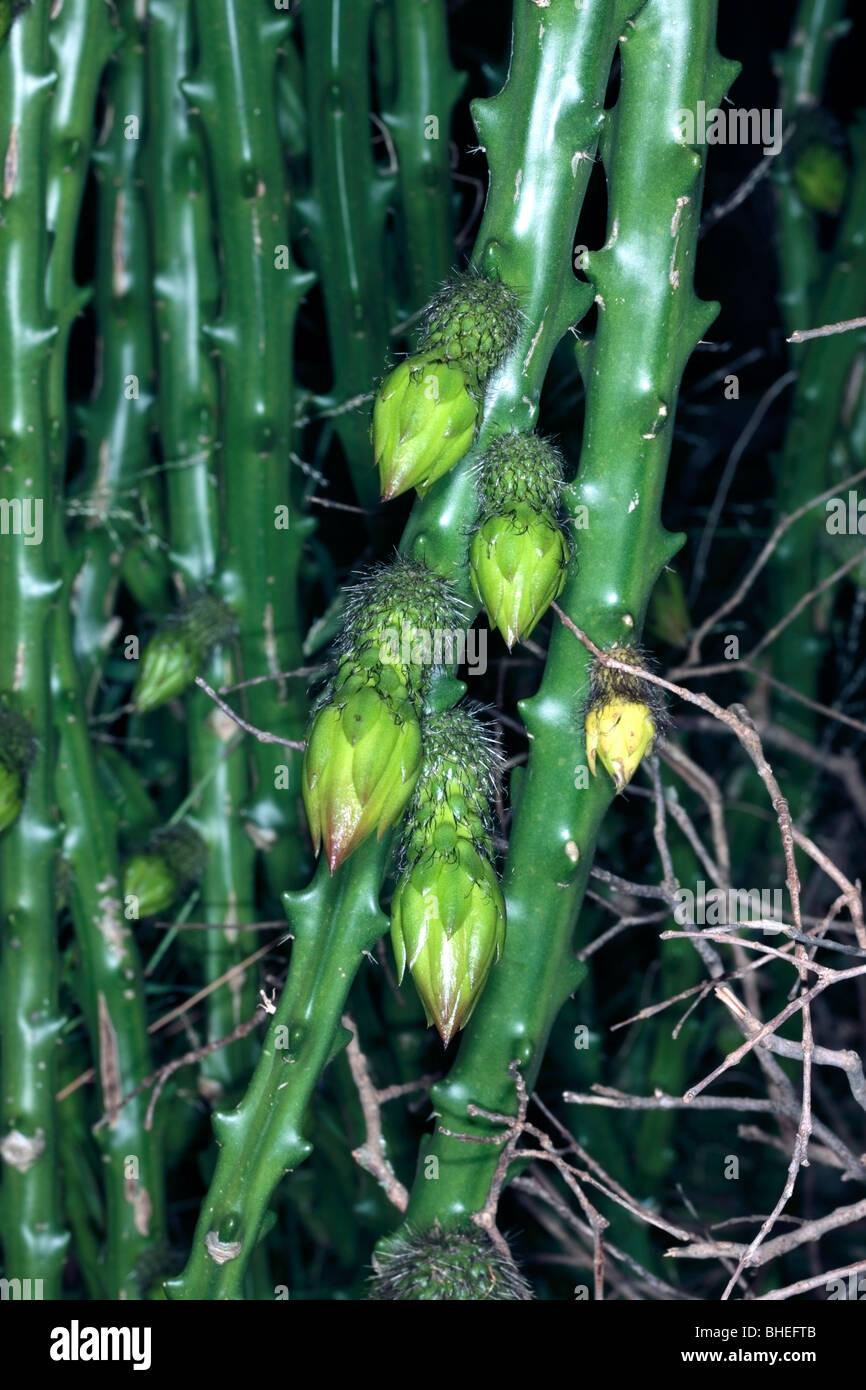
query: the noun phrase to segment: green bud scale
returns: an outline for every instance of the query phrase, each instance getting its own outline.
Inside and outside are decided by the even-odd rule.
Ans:
[[[409,1231],[384,1242],[374,1260],[375,1273],[370,1282],[369,1300],[377,1301],[431,1300],[440,1301],[532,1300],[533,1294],[514,1263],[496,1248],[482,1229],[473,1224],[446,1230],[437,1225],[426,1231]]]
[[[211,649],[234,634],[236,626],[234,617],[227,605],[215,595],[203,594],[191,600],[157,632],[146,647],[134,693],[134,703],[140,712],[149,712],[182,693],[193,683]]]
[[[407,359],[392,370],[380,386],[374,405],[373,422],[374,460],[379,469],[381,496],[387,501],[415,486],[421,495],[462,459],[473,443],[478,413],[478,401],[471,393],[467,376],[461,369],[422,354]]]

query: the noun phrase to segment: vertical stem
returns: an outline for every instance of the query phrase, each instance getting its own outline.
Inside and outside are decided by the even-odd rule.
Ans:
[[[53,611],[59,587],[56,559],[43,518],[55,506],[48,438],[48,359],[57,329],[50,324],[45,292],[47,257],[47,191],[45,157],[50,102],[55,76],[50,67],[48,0],[39,0],[14,22],[0,57],[0,146],[4,159],[0,230],[0,487],[14,523],[0,537],[0,684],[32,728],[37,743],[19,817],[0,837],[0,927],[2,931],[0,1107],[0,1155],[3,1161],[0,1221],[7,1277],[43,1280],[43,1297],[58,1299],[66,1239],[57,1184],[58,1146],[55,1102],[57,1037],[62,1023],[58,1006],[58,958],[55,921],[55,868],[59,835],[52,783],[55,753],[50,700],[50,659]]]
[[[308,222],[315,246],[326,313],[334,379],[330,396],[337,405],[370,391],[371,380],[382,371],[388,348],[388,312],[382,267],[386,213],[395,182],[378,171],[371,156],[369,48],[371,15],[376,0],[330,0],[324,4],[303,6],[302,12],[313,196],[309,203]],[[339,415],[335,422],[360,505],[372,508],[378,505],[377,477],[372,462],[367,411],[356,410]]]
[[[450,60],[445,0],[399,0],[392,6],[398,84],[393,101],[382,115],[396,148],[400,194],[398,246],[407,263],[410,314],[419,311],[447,276],[454,260],[453,213],[449,135],[452,110],[465,85],[465,76],[456,72]]]
[[[313,525],[300,511],[290,463],[293,422],[292,364],[294,327],[298,305],[312,278],[294,267],[289,252],[289,197],[279,143],[275,98],[278,45],[286,39],[288,21],[263,0],[245,6],[238,0],[196,0],[194,11],[198,33],[199,69],[182,89],[201,115],[208,149],[222,262],[222,300],[218,319],[204,329],[222,364],[222,465],[226,551],[220,578],[221,593],[238,617],[242,676],[272,676],[302,666],[298,573],[304,540]],[[272,889],[281,891],[302,881],[304,833],[300,799],[300,756],[283,747],[253,742],[250,751],[255,783],[244,813],[247,832],[262,851]],[[246,690],[246,715],[254,725],[290,738],[301,738],[308,717],[305,689],[297,679],[265,681]]]
[[[75,582],[75,647],[82,671],[85,698],[90,703],[104,658],[115,637],[114,599],[123,563],[142,546],[157,577],[166,567],[159,548],[158,505],[153,478],[149,476],[153,370],[148,231],[140,164],[146,118],[144,29],[136,0],[119,0],[115,10],[119,41],[107,74],[103,126],[91,161],[97,183],[94,302],[97,336],[96,378],[92,398],[80,413],[84,439],[83,485],[78,501],[85,508],[81,531],[84,554]],[[147,604],[153,599],[148,578]]]
[[[863,330],[817,339],[795,349],[799,373],[784,447],[778,461],[776,503],[779,515],[786,515],[807,499],[824,491],[831,481],[830,457],[852,371],[866,339]],[[835,322],[866,309],[866,239],[862,233],[866,218],[866,122],[860,122],[849,131],[853,157],[847,202],[834,251],[834,262],[817,303],[815,324]],[[772,617],[776,622],[791,610],[798,600],[834,568],[835,560],[828,547],[825,510],[818,507],[785,535],[773,560]],[[799,614],[772,649],[774,675],[803,694],[815,699],[827,640],[827,612],[818,604]],[[786,725],[803,738],[815,739],[815,714],[799,704],[786,703]]]
[[[218,571],[220,514],[217,463],[219,372],[202,332],[216,314],[219,292],[218,270],[211,235],[211,207],[202,135],[190,116],[179,84],[188,72],[194,39],[192,0],[151,0],[149,7],[149,187],[160,388],[156,412],[165,461],[169,517],[169,555],[176,585],[183,594],[212,587]],[[191,815],[209,850],[200,886],[202,919],[221,929],[194,935],[193,948],[201,953],[205,983],[210,983],[256,947],[250,934],[238,934],[235,925],[255,920],[255,848],[240,818],[249,793],[247,756],[233,727],[197,689],[187,699],[187,716],[190,784],[202,785]],[[199,1070],[210,1099],[249,1076],[255,1054],[256,1040],[248,1037],[203,1059]],[[226,983],[206,998],[206,1041],[226,1036],[253,1009],[254,981],[240,991]],[[203,675],[215,687],[240,679],[230,646],[214,652]]]
[[[66,543],[63,508],[58,504],[52,510],[49,528],[65,581],[54,630],[53,714],[59,741],[55,788],[65,826],[63,852],[72,872],[71,909],[82,958],[83,1005],[99,1077],[102,1106],[110,1110],[118,1096],[134,1089],[152,1069],[146,1027],[144,986],[136,946],[122,915],[116,817],[107,804],[89,734],[71,628],[70,593],[74,570]],[[66,70],[52,128],[50,223],[54,236],[47,283],[51,307],[62,328],[51,361],[50,386],[51,435],[57,478],[63,477],[67,437],[65,370],[69,331],[82,297],[74,278],[75,230],[82,197],[92,116],[101,69],[115,43],[98,0],[67,0],[61,12],[63,26],[53,37],[59,63],[78,53],[80,69]],[[138,1298],[143,1290],[136,1267],[144,1255],[164,1240],[163,1178],[158,1134],[144,1131],[145,1096],[119,1110],[110,1127],[98,1131],[106,1184],[107,1238],[105,1282],[109,1297]],[[105,275],[125,275],[142,253],[143,224],[132,203],[124,204],[122,191],[113,190],[108,205],[103,201],[103,235],[110,236]],[[114,112],[120,130],[123,115],[141,115],[141,54],[130,53],[135,38],[129,34],[119,63],[126,95],[135,99],[130,109]],[[134,370],[136,333],[128,337],[122,296],[118,296],[119,340],[109,339],[130,371]],[[125,399],[118,385],[115,420],[141,403]],[[134,229],[135,256],[128,262],[127,214]],[[125,425],[110,436],[117,448],[125,448]],[[68,89],[74,71],[82,84],[74,95]],[[125,170],[128,150],[115,150]],[[128,196],[137,198],[129,173]],[[113,360],[104,364],[107,374],[115,368]]]
[[[216,1170],[199,1218],[189,1261],[183,1275],[165,1285],[170,1298],[201,1300],[240,1299],[243,1281],[269,1201],[279,1181],[307,1157],[312,1147],[303,1134],[304,1119],[317,1079],[336,1049],[346,1041],[339,1021],[357,970],[387,924],[377,904],[386,846],[368,842],[353,855],[351,874],[345,865],[331,878],[323,859],[310,888],[286,896],[286,907],[294,940],[289,974],[250,1086],[237,1110],[214,1116],[214,1129],[220,1149]]]
[[[817,231],[817,215],[803,204],[794,182],[790,162],[783,157],[776,160],[773,172],[776,194],[777,234],[780,285],[779,298],[786,334],[790,335],[795,329],[810,325],[821,268]],[[808,116],[820,103],[833,46],[844,28],[840,22],[845,9],[845,0],[800,0],[792,24],[789,43],[785,51],[776,57],[775,68],[780,80],[780,100],[785,126],[789,128]]]

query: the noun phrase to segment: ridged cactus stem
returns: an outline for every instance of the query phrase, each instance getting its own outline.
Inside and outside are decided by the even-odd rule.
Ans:
[[[366,393],[384,365],[389,345],[386,282],[382,274],[387,208],[394,195],[394,179],[378,171],[371,153],[369,48],[371,16],[376,0],[331,0],[326,4],[303,6],[302,13],[312,189],[305,211],[321,276],[333,373],[331,397],[335,406]],[[357,410],[337,415],[335,423],[360,505],[373,508],[378,502],[375,477],[370,467],[368,421],[365,410]]]
[[[53,713],[59,741],[55,788],[64,824],[63,854],[72,872],[70,907],[82,957],[83,1005],[105,1109],[120,1094],[133,1090],[152,1069],[146,1026],[144,986],[136,948],[122,911],[115,813],[108,807],[90,739],[73,641],[69,605],[65,597],[57,609],[54,634]],[[63,99],[52,111],[49,227],[54,235],[47,279],[50,308],[61,326],[50,369],[51,440],[56,473],[62,478],[66,450],[65,367],[69,330],[82,298],[72,272],[74,232],[85,180],[88,131],[101,70],[115,41],[102,26],[103,14],[86,0],[72,0],[63,7],[64,25],[54,41],[58,60],[82,53],[82,86],[74,101],[62,84]],[[99,1133],[106,1188],[107,1238],[104,1278],[109,1297],[139,1298],[141,1289],[136,1267],[141,1257],[164,1241],[164,1209],[160,1145],[157,1133],[144,1131],[145,1096],[121,1109],[113,1124]],[[50,532],[68,595],[74,569],[66,542],[63,511],[59,505],[51,510]],[[69,145],[79,138],[83,146],[70,165]]]
[[[796,187],[790,162],[783,156],[775,158],[772,177],[775,183],[779,269],[779,300],[787,335],[799,328],[811,326],[816,291],[821,275],[816,213],[804,204]],[[845,0],[800,0],[791,24],[790,40],[785,51],[776,56],[775,66],[780,82],[780,100],[785,126],[789,131],[808,116],[820,104],[833,45],[844,29]]]
[[[199,70],[182,88],[203,122],[221,254],[222,296],[219,319],[204,326],[206,337],[221,359],[222,461],[225,549],[219,580],[220,593],[238,618],[242,678],[275,676],[303,665],[297,589],[302,548],[313,523],[302,513],[290,459],[293,423],[291,372],[294,328],[298,305],[312,278],[293,265],[289,249],[289,199],[279,141],[275,99],[278,47],[287,38],[288,20],[263,0],[249,6],[237,0],[195,0]],[[249,751],[255,782],[244,812],[248,832],[264,854],[265,868],[274,891],[298,885],[304,873],[299,755],[281,746],[252,742]],[[302,737],[308,710],[303,683],[291,679],[263,681],[246,689],[245,714],[253,725],[290,738]]]
[[[66,374],[69,337],[76,318],[91,299],[91,288],[79,285],[75,275],[75,252],[79,218],[92,145],[96,102],[103,71],[118,42],[118,33],[112,26],[105,0],[68,0],[50,19],[50,41],[58,78],[51,108],[51,135],[48,190],[48,223],[52,236],[48,275],[48,298],[56,319],[58,331],[50,362],[49,382],[52,441],[58,469],[65,465],[66,422]]]
[[[147,157],[150,174],[155,313],[161,387],[157,401],[157,420],[167,471],[169,557],[176,587],[184,595],[213,586],[219,567],[219,490],[217,441],[218,367],[202,335],[202,326],[214,318],[219,292],[216,258],[211,238],[209,190],[201,132],[178,86],[188,72],[194,37],[192,0],[151,0],[149,7],[149,124]],[[240,819],[250,789],[247,756],[236,729],[202,692],[195,690],[186,697],[190,784],[202,787],[190,813],[209,850],[199,886],[201,920],[215,924],[214,932],[194,933],[190,949],[200,952],[205,983],[214,980],[256,947],[232,925],[255,920],[255,849]],[[247,1037],[202,1059],[199,1070],[209,1099],[249,1074],[255,1041]],[[241,1021],[241,1008],[252,1009],[254,981],[250,980],[242,993],[225,984],[207,997],[205,1033],[208,1043],[225,1036]],[[202,675],[214,688],[240,679],[230,643],[213,652]],[[229,740],[240,745],[226,757]]]
[[[395,97],[381,115],[393,138],[398,163],[400,247],[404,249],[409,292],[408,313],[414,313],[425,304],[451,270],[455,260],[450,148],[451,113],[465,85],[465,76],[455,70],[450,60],[445,0],[398,0],[391,5],[397,80]]]
[[[780,516],[790,513],[810,497],[819,495],[832,483],[831,452],[852,373],[866,341],[866,333],[862,330],[817,339],[793,347],[798,375],[785,443],[777,463],[776,507]],[[833,263],[807,322],[796,325],[805,328],[835,322],[866,310],[866,125],[863,119],[850,130],[852,161],[847,199],[833,254]],[[785,535],[773,560],[770,619],[776,622],[788,614],[803,594],[828,575],[839,561],[828,546],[825,509],[818,507]],[[798,615],[772,649],[773,675],[806,696],[815,699],[828,638],[826,606],[818,604]],[[815,738],[816,716],[801,704],[785,701],[786,718],[792,731],[809,740]]]
[[[686,360],[717,311],[694,297],[692,282],[703,179],[703,152],[680,143],[676,114],[703,99],[717,105],[737,68],[719,58],[714,44],[716,5],[708,0],[649,0],[622,33],[622,88],[610,130],[608,241],[602,250],[588,256],[588,272],[599,307],[598,329],[581,362],[587,393],[587,417],[578,481],[567,493],[568,508],[587,507],[589,526],[579,532],[580,553],[560,603],[602,648],[638,637],[655,578],[682,542],[662,528],[659,515],[680,379]],[[507,1065],[516,1058],[528,1086],[533,1086],[556,1013],[582,977],[572,952],[576,923],[591,866],[598,828],[611,803],[612,781],[586,777],[580,708],[588,689],[589,657],[570,631],[556,625],[539,694],[520,706],[532,742],[528,768],[515,812],[504,881],[509,932],[506,950],[469,1025],[453,1072],[432,1093],[442,1119],[424,1155],[438,1157],[438,1181],[416,1180],[407,1218],[417,1225],[459,1221],[484,1206],[498,1157],[497,1150],[444,1136],[440,1129],[484,1135],[490,1128],[465,1113],[469,1100],[493,1111],[515,1112],[516,1100]],[[569,177],[567,148],[547,167]]]
[[[304,1118],[319,1076],[333,1054],[348,1039],[339,1022],[356,972],[387,925],[377,903],[387,843],[369,842],[356,851],[351,864],[330,875],[324,858],[309,889],[286,895],[286,908],[294,938],[289,974],[250,1086],[236,1111],[215,1115],[214,1127],[220,1150],[216,1170],[199,1218],[189,1262],[183,1274],[165,1285],[169,1298],[210,1300],[241,1299],[245,1274],[269,1201],[282,1177],[305,1160],[312,1147],[303,1134]]]
[[[0,1101],[0,1230],[7,1278],[41,1279],[44,1298],[58,1299],[66,1239],[57,1181],[56,1046],[63,1021],[59,1014],[55,882],[59,837],[52,783],[55,752],[50,699],[51,628],[60,580],[46,519],[54,505],[48,422],[48,362],[56,331],[50,322],[45,292],[47,260],[47,189],[45,159],[50,103],[54,82],[48,38],[49,0],[40,0],[14,22],[0,57],[0,146],[4,159],[0,230],[0,489],[5,508],[19,520],[0,535],[0,682],[16,712],[27,720],[36,742],[18,816],[0,835],[0,927],[2,946]]]
[[[148,606],[164,604],[165,557],[159,546],[158,497],[149,468],[154,363],[151,319],[148,231],[140,164],[146,126],[145,31],[137,0],[120,0],[115,10],[119,41],[106,75],[104,119],[91,160],[97,183],[95,278],[93,304],[98,338],[96,376],[92,397],[80,413],[85,448],[82,485],[73,503],[82,512],[77,525],[75,597],[75,642],[88,706],[106,656],[117,635],[113,600],[122,570],[134,591]]]

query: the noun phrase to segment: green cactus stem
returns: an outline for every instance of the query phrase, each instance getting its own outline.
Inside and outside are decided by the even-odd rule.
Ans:
[[[35,742],[19,812],[0,837],[0,1026],[3,1042],[0,1064],[0,1229],[7,1278],[41,1279],[44,1298],[59,1299],[61,1273],[67,1241],[57,1183],[58,1139],[55,1103],[57,1038],[63,1022],[58,1006],[58,956],[55,932],[55,868],[59,839],[52,780],[56,748],[52,726],[50,671],[53,608],[59,588],[59,572],[48,525],[35,544],[36,532],[20,523],[0,538],[0,673],[13,690],[11,709],[28,727]],[[46,150],[50,104],[54,82],[48,38],[49,4],[42,0],[15,20],[0,56],[0,143],[5,165],[0,232],[0,473],[4,505],[30,512],[30,522],[41,512],[50,515],[54,497],[48,427],[48,361],[55,334],[46,302],[47,224]]]
[[[289,19],[264,3],[250,10],[238,0],[196,0],[193,11],[196,24],[198,69],[181,87],[203,124],[221,253],[223,291],[219,317],[202,329],[220,360],[225,551],[219,577],[220,593],[237,617],[241,678],[276,677],[303,665],[298,599],[298,572],[304,541],[314,523],[300,511],[300,487],[290,464],[294,410],[291,386],[292,343],[297,308],[313,277],[294,266],[289,251],[288,199],[275,105],[278,49],[288,35]],[[255,742],[247,749],[254,776],[243,819],[263,856],[273,891],[297,885],[304,866],[294,850],[301,837],[300,756],[280,746]],[[297,680],[270,679],[247,688],[245,715],[256,727],[299,740],[307,719],[305,691]]]
[[[821,279],[821,265],[815,209],[802,198],[793,161],[784,150],[774,161],[772,173],[776,194],[777,234],[780,284],[779,302],[787,335],[812,324],[816,293]],[[800,145],[800,128],[820,103],[833,46],[849,25],[844,20],[845,0],[799,0],[791,25],[789,45],[775,59],[775,69],[780,81],[780,101],[786,131]]]
[[[375,0],[332,0],[326,5],[305,5],[301,10],[311,169],[311,194],[303,202],[303,213],[310,233],[323,293],[334,380],[324,404],[338,407],[368,393],[371,379],[379,373],[389,345],[389,309],[382,263],[385,252],[385,224],[389,203],[394,197],[394,177],[378,170],[371,153],[369,113],[372,103],[369,63],[370,29]],[[373,508],[378,500],[369,467],[369,444],[366,411],[356,409],[337,414],[335,424],[360,505]]]
[[[56,794],[64,824],[63,855],[70,872],[70,907],[84,965],[82,999],[104,1107],[110,1108],[113,1096],[133,1090],[152,1069],[146,1026],[144,990],[139,959],[122,915],[116,817],[108,805],[89,735],[72,632],[69,596],[75,570],[66,541],[63,510],[58,504],[51,512],[52,543],[64,576],[64,596],[57,606],[54,637],[53,712],[59,743],[56,774]],[[53,39],[58,60],[80,54],[80,88],[74,95],[62,84],[61,99],[53,109],[48,210],[53,239],[47,279],[49,304],[60,329],[49,373],[49,403],[55,478],[63,478],[68,430],[65,397],[65,369],[69,331],[83,300],[73,274],[75,232],[86,176],[91,124],[101,70],[116,41],[96,0],[69,0],[58,16],[63,22]],[[163,1178],[158,1134],[144,1131],[146,1103],[142,1098],[121,1109],[113,1124],[99,1132],[106,1186],[107,1238],[104,1280],[111,1297],[140,1297],[135,1265],[145,1251],[164,1240]]]
[[[655,578],[682,541],[662,530],[659,514],[680,377],[686,361],[717,309],[694,298],[692,278],[702,188],[704,152],[679,143],[675,114],[702,99],[717,105],[737,68],[719,59],[714,44],[716,5],[702,0],[649,0],[622,30],[622,86],[605,151],[610,193],[608,238],[603,250],[589,254],[587,272],[599,305],[598,328],[580,363],[588,391],[586,427],[577,484],[567,491],[567,507],[588,509],[589,527],[580,531],[580,554],[561,601],[601,647],[637,639]],[[441,1131],[487,1135],[491,1128],[465,1112],[470,1100],[493,1112],[513,1112],[517,1102],[507,1069],[512,1059],[519,1061],[527,1086],[533,1086],[556,1013],[582,977],[571,949],[599,826],[610,805],[613,782],[588,778],[576,712],[590,679],[590,658],[566,628],[555,627],[540,692],[520,707],[532,741],[529,765],[515,812],[504,879],[509,925],[508,946],[464,1035],[458,1060],[447,1080],[433,1088],[434,1107],[443,1118],[425,1152],[438,1158],[439,1181],[416,1180],[407,1219],[419,1227],[457,1222],[484,1206],[497,1160],[487,1145],[464,1144]],[[557,159],[547,152],[548,177],[568,178],[569,147],[557,145]],[[501,223],[503,243],[515,211],[511,208]],[[581,18],[562,11],[562,22],[574,28]],[[537,207],[537,191],[524,183],[521,188]]]
[[[117,631],[112,619],[115,594],[126,555],[142,548],[147,560],[147,591],[139,596],[152,607],[154,582],[158,607],[166,602],[164,555],[159,547],[159,497],[150,474],[153,365],[148,234],[141,159],[145,132],[146,86],[144,27],[137,0],[120,0],[115,10],[116,49],[107,69],[104,121],[90,162],[97,182],[96,257],[93,302],[98,338],[98,371],[91,400],[78,412],[85,446],[82,479],[71,504],[80,521],[76,542],[81,557],[75,583],[75,644],[88,700]],[[103,19],[99,19],[95,33],[102,34]]]
[[[450,139],[451,113],[465,86],[465,75],[457,72],[450,61],[446,0],[396,0],[390,5],[397,87],[381,116],[393,139],[397,159],[399,195],[397,244],[406,262],[404,273],[408,284],[407,314],[415,314],[448,276],[454,261]]]
[[[303,1130],[306,1112],[320,1073],[348,1036],[339,1024],[356,971],[388,924],[377,904],[386,846],[372,841],[358,849],[351,864],[330,875],[324,861],[308,889],[284,896],[294,940],[288,980],[278,1003],[254,1076],[240,1105],[230,1113],[216,1113],[213,1124],[220,1149],[216,1170],[202,1208],[188,1265],[181,1276],[166,1283],[167,1296],[174,1299],[213,1300],[241,1298],[245,1272],[274,1189],[284,1176],[306,1159],[312,1147]]]
[[[155,413],[166,467],[169,555],[176,589],[186,598],[215,588],[221,562],[218,449],[219,371],[202,330],[216,315],[219,293],[217,260],[212,240],[205,151],[199,121],[191,115],[179,85],[190,69],[194,43],[193,0],[151,0],[149,7],[149,113],[147,165],[156,194],[151,200],[154,293],[160,383]],[[186,697],[190,785],[198,789],[190,812],[209,852],[199,884],[199,915],[215,929],[194,935],[189,949],[200,952],[203,979],[209,984],[255,949],[250,936],[236,927],[255,919],[255,848],[244,827],[242,813],[249,796],[249,768],[243,741],[202,691],[192,689]],[[231,1090],[249,1075],[255,1056],[255,1039],[246,1037],[201,1059],[201,1085],[209,1097]],[[239,1021],[239,1010],[253,1011],[255,981],[248,980],[239,999],[227,985],[210,992],[205,1003],[205,1032],[208,1043],[228,1035]],[[205,660],[200,672],[214,689],[241,679],[232,642],[217,645]]]
[[[805,499],[822,493],[832,481],[831,453],[849,383],[866,342],[863,330],[817,339],[795,348],[798,378],[784,447],[777,461],[776,507],[780,516],[790,513]],[[861,120],[849,131],[853,162],[832,264],[814,310],[816,325],[835,322],[851,315],[852,306],[866,306],[866,121]],[[825,510],[818,508],[784,535],[772,567],[771,610],[775,622],[788,614],[802,595],[831,573],[837,562],[828,542]],[[827,643],[827,610],[819,603],[799,614],[772,649],[773,673],[781,681],[814,700],[817,695],[821,666]],[[785,704],[787,727],[807,740],[815,737],[815,714],[798,702]],[[799,327],[814,326],[812,319]]]

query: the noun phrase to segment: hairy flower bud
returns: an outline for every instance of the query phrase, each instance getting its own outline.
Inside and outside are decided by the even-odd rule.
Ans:
[[[138,901],[138,914],[141,919],[167,910],[182,892],[189,889],[200,878],[205,866],[207,850],[204,842],[192,826],[184,821],[177,825],[159,829],[151,836],[145,849],[131,856],[125,867],[123,883],[124,896],[135,896]]]
[[[444,1230],[437,1224],[427,1231],[409,1230],[386,1240],[374,1258],[374,1274],[370,1281],[369,1299],[376,1301],[485,1301],[532,1300],[532,1291],[511,1259],[494,1247],[486,1233],[474,1224]]]
[[[373,413],[374,458],[379,469],[382,497],[388,500],[415,486],[421,496],[465,455],[473,442],[483,389],[490,374],[506,355],[515,340],[520,313],[513,293],[501,283],[475,273],[456,278],[434,297],[427,311],[418,351],[387,375],[377,393]]]
[[[414,486],[422,493],[447,472],[467,453],[474,437],[479,404],[470,391],[465,373],[458,368],[421,354],[405,360],[386,377],[376,396],[373,415],[373,435],[374,457],[379,470],[382,497],[387,501]]]
[[[434,1023],[446,1045],[471,1015],[491,969],[504,947],[506,907],[491,860],[492,842],[489,804],[494,788],[498,756],[475,715],[466,708],[431,717],[424,729],[424,760],[404,826],[402,870],[391,906],[392,944],[401,981],[408,965],[429,1023]]]
[[[235,621],[226,604],[214,595],[203,594],[183,607],[149,642],[142,657],[141,666],[133,697],[137,709],[142,712],[149,712],[180,694],[192,684],[210,650],[218,643],[227,639],[234,631]]]
[[[0,697],[0,834],[16,820],[22,808],[27,775],[35,750],[35,740],[29,722],[13,708],[4,697]]]
[[[793,180],[801,200],[809,209],[834,215],[840,211],[844,197],[848,176],[847,166],[844,154],[837,146],[821,141],[813,141],[805,146],[798,155],[793,166]]]
[[[480,522],[470,544],[471,578],[475,592],[510,649],[521,638],[529,636],[550,605],[560,595],[567,576],[568,546],[555,518],[562,484],[562,463],[556,450],[544,439],[512,433],[496,439],[482,458],[479,471]]]
[[[617,792],[622,792],[630,781],[645,755],[651,752],[656,735],[665,722],[665,710],[656,686],[635,676],[611,668],[597,660],[593,667],[590,697],[585,717],[587,763],[593,776],[597,775],[596,762],[600,761],[615,783]],[[644,664],[639,652],[634,647],[620,646],[610,648],[606,655],[625,664],[640,667]]]
[[[453,278],[433,299],[427,309],[419,351],[460,367],[476,390],[482,391],[489,376],[511,349],[519,329],[520,313],[514,293],[500,282],[475,272]]]
[[[134,897],[137,901],[137,910],[139,918],[154,916],[167,910],[179,895],[179,883],[160,854],[148,852],[140,852],[130,857],[124,869],[123,882],[124,898]]]
[[[374,831],[381,837],[406,809],[421,763],[420,719],[432,675],[431,633],[454,630],[462,606],[447,583],[425,565],[402,557],[375,570],[347,592],[342,635],[337,645],[338,668],[319,703],[307,741],[302,778],[302,792],[316,853],[323,843],[331,872]]]
[[[586,736],[587,758],[591,773],[596,776],[596,756],[615,782],[617,792],[623,792],[646,753],[651,750],[656,730],[649,708],[644,704],[615,699],[608,703],[588,712],[586,720]]]

